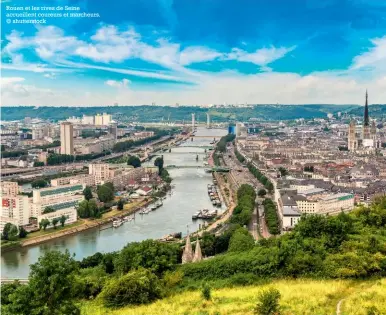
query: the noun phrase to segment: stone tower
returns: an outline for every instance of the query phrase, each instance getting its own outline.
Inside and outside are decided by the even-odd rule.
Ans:
[[[348,150],[351,151],[355,151],[357,148],[356,129],[356,126],[354,120],[352,120],[349,125],[348,134]]]

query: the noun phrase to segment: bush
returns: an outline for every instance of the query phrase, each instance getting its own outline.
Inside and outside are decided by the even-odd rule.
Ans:
[[[108,278],[108,276],[104,270],[103,266],[97,266],[97,267],[82,269],[81,268],[80,273],[75,279],[75,283],[73,286],[74,291],[74,295],[79,298],[91,299],[96,297],[102,290]]]
[[[204,285],[202,289],[202,297],[206,300],[208,301],[211,300],[211,287],[210,289],[209,285],[205,284]]]
[[[172,289],[182,282],[184,274],[183,273],[181,270],[178,270],[173,272],[169,271],[165,272],[163,279],[163,284],[165,289],[165,293],[166,295],[170,293]]]
[[[122,307],[129,304],[137,305],[151,302],[161,297],[162,289],[158,278],[148,270],[144,269],[130,272],[127,274],[117,279],[110,280],[103,290],[100,295],[106,307]]]
[[[255,314],[260,315],[279,315],[280,311],[279,300],[281,296],[279,291],[277,289],[271,288],[271,289],[261,292],[258,297],[258,302],[255,309]]]
[[[229,247],[228,251],[233,252],[240,252],[249,250],[253,248],[254,244],[254,240],[252,236],[248,231],[248,230],[243,227],[241,227],[235,231],[232,236],[230,240]]]

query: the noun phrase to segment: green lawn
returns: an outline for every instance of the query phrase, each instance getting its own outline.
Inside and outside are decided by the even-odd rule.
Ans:
[[[79,220],[71,224],[65,225],[63,228],[60,224],[58,225],[57,225],[56,229],[52,228],[52,227],[48,229],[44,230],[42,229],[38,231],[29,233],[26,238],[27,239],[31,239],[37,237],[48,235],[54,233],[59,232],[75,227],[82,225],[86,222],[84,221],[86,220],[80,219]]]

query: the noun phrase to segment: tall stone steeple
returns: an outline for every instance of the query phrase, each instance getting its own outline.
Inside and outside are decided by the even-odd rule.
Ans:
[[[366,89],[366,97],[364,113],[364,126],[368,126],[370,125],[369,120],[368,102],[368,93]]]
[[[366,89],[366,97],[364,114],[364,118],[362,134],[362,139],[371,139],[370,132],[370,123],[369,118],[368,101],[368,94]]]
[[[197,235],[196,248],[195,246],[195,251],[193,259],[193,262],[197,262],[202,260],[202,253],[199,240]]]
[[[182,264],[188,263],[192,262],[193,258],[192,244],[191,246],[191,244],[189,232],[188,232],[186,240],[186,242],[184,250],[182,257]]]

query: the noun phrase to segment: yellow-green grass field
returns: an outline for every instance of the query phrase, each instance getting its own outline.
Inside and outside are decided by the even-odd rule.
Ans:
[[[367,315],[367,307],[375,306],[381,314],[386,314],[386,278],[381,280],[361,281],[335,280],[278,280],[266,285],[227,288],[212,290],[212,301],[204,301],[199,291],[189,291],[157,301],[149,305],[125,307],[118,309],[109,309],[104,307],[102,302],[98,297],[95,301],[79,303],[83,315],[169,315],[173,314],[184,315],[253,315],[259,292],[272,287],[280,291],[281,295],[280,303],[281,307],[281,315],[329,315],[336,314],[337,303],[343,298],[341,305],[341,315]]]

